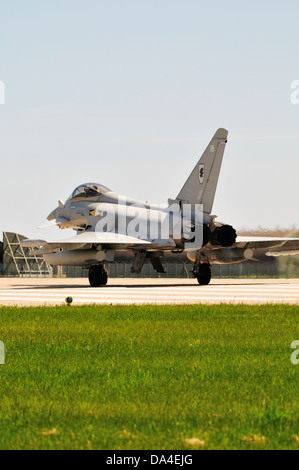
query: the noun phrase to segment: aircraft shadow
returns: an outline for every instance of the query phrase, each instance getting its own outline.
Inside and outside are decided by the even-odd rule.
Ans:
[[[256,282],[252,283],[242,282],[243,283],[237,282],[236,283],[232,282],[228,283],[226,282],[214,284],[212,283],[208,286],[199,286],[195,281],[188,283],[182,283],[144,284],[123,284],[109,285],[98,287],[91,287],[87,284],[59,284],[37,285],[20,285],[22,286],[16,284],[12,285],[12,288],[23,290],[27,290],[58,289],[68,289],[85,288],[89,288],[91,292],[97,289],[106,289],[123,288],[130,289],[159,288],[184,287],[197,286],[198,288],[203,287],[207,287],[212,290],[215,288],[224,286],[231,287],[254,286],[269,285],[269,283],[263,282]],[[274,285],[286,285],[282,281],[281,283],[277,283]]]

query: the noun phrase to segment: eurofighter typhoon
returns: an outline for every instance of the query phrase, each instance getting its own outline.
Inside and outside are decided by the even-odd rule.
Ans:
[[[119,195],[101,184],[95,183],[85,183],[76,187],[65,203],[59,200],[57,208],[53,210],[47,218],[48,222],[40,228],[56,225],[61,229],[70,228],[76,230],[76,235],[62,241],[50,242],[43,240],[23,240],[22,245],[30,248],[33,255],[42,255],[49,264],[60,266],[82,266],[89,269],[89,282],[92,287],[105,286],[108,280],[107,264],[114,261],[116,252],[130,250],[134,255],[131,273],[140,273],[147,258],[157,272],[164,273],[162,259],[166,252],[181,253],[185,251],[188,257],[193,263],[193,274],[201,286],[209,284],[211,277],[211,265],[236,263],[255,258],[258,249],[269,256],[299,254],[299,239],[291,238],[247,237],[237,237],[236,231],[231,225],[219,222],[216,216],[212,214],[212,209],[228,133],[226,129],[218,129],[203,154],[175,199],[169,199],[166,205],[154,205]]]

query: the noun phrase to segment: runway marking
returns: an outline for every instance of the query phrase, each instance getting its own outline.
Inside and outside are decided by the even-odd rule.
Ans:
[[[265,290],[257,292],[239,291],[240,292],[232,291],[222,292],[216,291],[210,292],[206,290],[202,290],[199,292],[154,292],[149,290],[140,292],[132,290],[124,292],[125,291],[109,290],[103,290],[99,292],[85,292],[66,289],[67,290],[56,292],[37,292],[33,291],[27,292],[10,292],[0,293],[0,297],[3,295],[25,296],[32,295],[36,297],[50,296],[65,296],[65,294],[74,294],[86,297],[97,297],[117,295],[128,297],[135,295],[138,296],[150,295],[169,296],[173,296],[177,297],[190,295],[200,297],[203,295],[209,295],[211,296],[219,294],[224,296],[241,295],[251,295],[256,296],[263,295],[276,297],[282,295],[294,296],[299,297],[299,292],[291,292],[281,291],[274,294]]]
[[[111,299],[103,299],[100,302],[93,299],[88,299],[76,298],[73,303],[73,305],[80,304],[96,304],[100,305],[109,304],[113,305],[122,304],[134,305],[139,304],[147,304],[160,305],[166,304],[170,305],[187,304],[200,304],[204,303],[217,304],[223,303],[232,304],[259,304],[263,303],[276,304],[293,304],[298,305],[299,301],[294,302],[290,299],[284,299],[286,298],[279,299],[259,298],[257,301],[253,302],[251,297],[230,297],[220,300],[216,298],[204,297],[203,298],[191,301],[191,299],[187,299],[176,300],[172,299],[154,300],[151,298],[146,298],[138,300],[128,300],[127,298]],[[29,298],[31,297],[16,299],[13,302],[10,297],[6,298],[5,297],[0,300],[9,302],[10,305],[23,306],[26,302],[35,303],[42,305],[53,305],[64,304],[64,301],[60,298],[42,301],[35,298]]]
[[[251,287],[237,286],[232,287],[230,286],[214,286],[187,286],[165,287],[148,287],[144,286],[136,287],[101,287],[95,288],[87,287],[83,287],[39,288],[35,289],[31,288],[23,288],[0,290],[0,293],[20,293],[33,292],[37,295],[49,294],[52,292],[59,293],[63,291],[78,291],[81,293],[85,293],[89,295],[94,294],[121,292],[127,293],[131,292],[135,293],[149,291],[147,292],[161,294],[170,292],[182,294],[182,292],[178,292],[178,289],[188,293],[195,292],[198,294],[205,291],[214,293],[218,291],[229,292],[243,292],[250,293],[263,292],[274,295],[278,292],[293,291],[299,295],[299,286],[275,286],[275,290],[272,292],[273,286],[270,288],[266,286],[255,286]]]
[[[214,295],[220,293],[224,296],[239,295],[246,295],[258,296],[262,294],[270,295],[276,297],[282,294],[285,294],[292,297],[299,297],[299,293],[298,290],[290,291],[276,289],[275,293],[269,292],[270,291],[265,289],[259,290],[248,290],[244,289],[237,291],[232,289],[228,289],[223,291],[216,290],[212,291],[207,289],[197,288],[197,290],[187,292],[182,288],[181,292],[173,291],[162,291],[146,289],[132,289],[128,290],[118,289],[107,289],[103,288],[103,289],[96,291],[88,289],[89,290],[60,289],[56,291],[51,290],[47,291],[35,291],[31,289],[29,290],[0,291],[0,296],[8,294],[12,294],[16,296],[24,296],[33,295],[36,297],[64,295],[67,294],[71,295],[72,293],[88,297],[98,297],[115,295],[122,295],[128,297],[128,295],[144,296],[146,294],[164,296],[170,295],[181,296],[193,296],[200,297],[205,294]]]
[[[131,304],[138,303],[191,303],[189,302],[200,303],[207,301],[215,303],[227,302],[254,303],[266,302],[269,303],[292,303],[299,304],[299,295],[287,295],[283,296],[279,295],[260,296],[259,294],[254,295],[245,295],[231,294],[221,295],[220,297],[211,295],[183,295],[183,294],[176,296],[171,295],[151,296],[146,294],[132,295],[129,298],[125,295],[119,295],[111,296],[107,295],[93,296],[83,296],[75,292],[67,294],[72,296],[74,300],[74,304],[79,303],[110,303],[114,304],[119,303],[127,303]],[[14,297],[6,295],[0,296],[0,301],[8,301],[15,304],[24,301],[36,302],[42,304],[44,304],[56,302],[64,304],[65,302],[65,294],[59,296],[56,294],[48,295],[47,298],[44,296],[38,296],[32,293],[25,295],[18,295]]]
[[[271,303],[278,304],[291,303],[299,306],[299,280],[239,279],[229,279],[213,280],[209,286],[200,286],[196,283],[191,285],[192,281],[176,279],[125,279],[111,280],[111,284],[105,287],[93,288],[85,285],[86,280],[54,279],[45,280],[33,279],[13,279],[8,281],[2,278],[0,284],[5,288],[0,290],[0,304],[19,305],[51,305],[64,304],[66,296],[72,296],[74,300],[74,305],[89,304],[93,303],[100,304],[170,304],[233,303],[246,303],[250,304]],[[72,282],[77,285],[73,286]],[[82,282],[82,286],[78,285]]]
[[[163,291],[166,292],[171,290],[176,291],[180,289],[196,291],[207,290],[211,291],[214,290],[239,290],[254,291],[258,289],[261,290],[265,290],[269,292],[275,289],[275,291],[279,290],[294,290],[299,292],[299,283],[298,286],[279,286],[275,285],[271,286],[260,285],[252,286],[233,286],[229,285],[219,286],[215,285],[203,286],[188,286],[184,285],[178,286],[161,287],[155,286],[156,287],[146,286],[117,286],[89,287],[75,287],[71,286],[67,287],[61,287],[35,288],[29,287],[6,289],[0,289],[0,292],[15,292],[32,291],[47,292],[51,291],[74,290],[82,290],[90,292],[96,292],[114,290],[124,291],[135,290],[133,291],[142,290],[149,290],[152,292],[159,292]]]

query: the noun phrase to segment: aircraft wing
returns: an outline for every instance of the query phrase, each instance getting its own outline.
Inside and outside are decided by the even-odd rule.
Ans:
[[[147,249],[162,246],[175,246],[174,242],[170,240],[167,242],[160,240],[144,240],[123,234],[112,233],[108,232],[87,232],[85,231],[65,240],[47,242],[46,240],[32,240],[26,239],[21,242],[21,246],[33,249],[38,249],[31,254],[42,254],[51,253],[60,249],[64,251],[80,249],[89,249],[93,245],[101,245],[108,248],[122,249],[135,247],[140,249],[142,248]]]
[[[291,255],[295,255],[299,254],[299,238],[290,238],[268,237],[254,237],[238,236],[235,243],[231,248],[258,249],[268,249],[266,255],[270,256]]]
[[[210,251],[214,250],[221,249],[233,250],[234,248],[251,249],[260,249],[269,250],[270,256],[278,256],[278,254],[298,254],[299,250],[299,238],[290,238],[268,237],[254,237],[238,236],[235,242],[232,246],[226,247],[219,245],[216,246],[208,244],[201,249],[204,251]],[[184,250],[187,251],[196,251],[200,249],[196,246],[192,246],[191,242],[189,247]]]
[[[51,253],[61,249],[64,251],[80,249],[88,249],[93,245],[102,245],[104,248],[117,249],[135,248],[148,250],[159,247],[162,248],[176,247],[172,240],[167,241],[163,240],[142,240],[138,238],[122,234],[118,234],[107,232],[88,232],[84,231],[72,237],[63,240],[47,242],[46,240],[32,240],[26,239],[21,242],[21,246],[36,250],[31,254],[42,254]],[[268,256],[293,255],[299,254],[299,238],[260,237],[247,237],[241,236],[236,239],[235,244],[227,249],[241,248],[246,249],[265,249]],[[210,248],[206,247],[206,249],[218,249],[222,247],[219,246]],[[186,251],[193,251],[191,247]]]

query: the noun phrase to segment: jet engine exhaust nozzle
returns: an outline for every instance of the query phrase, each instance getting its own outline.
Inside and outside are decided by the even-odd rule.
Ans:
[[[223,225],[221,226],[216,228],[212,234],[211,241],[212,245],[215,244],[219,244],[224,247],[228,247],[233,245],[236,241],[237,235],[236,231],[232,226],[228,225]]]

